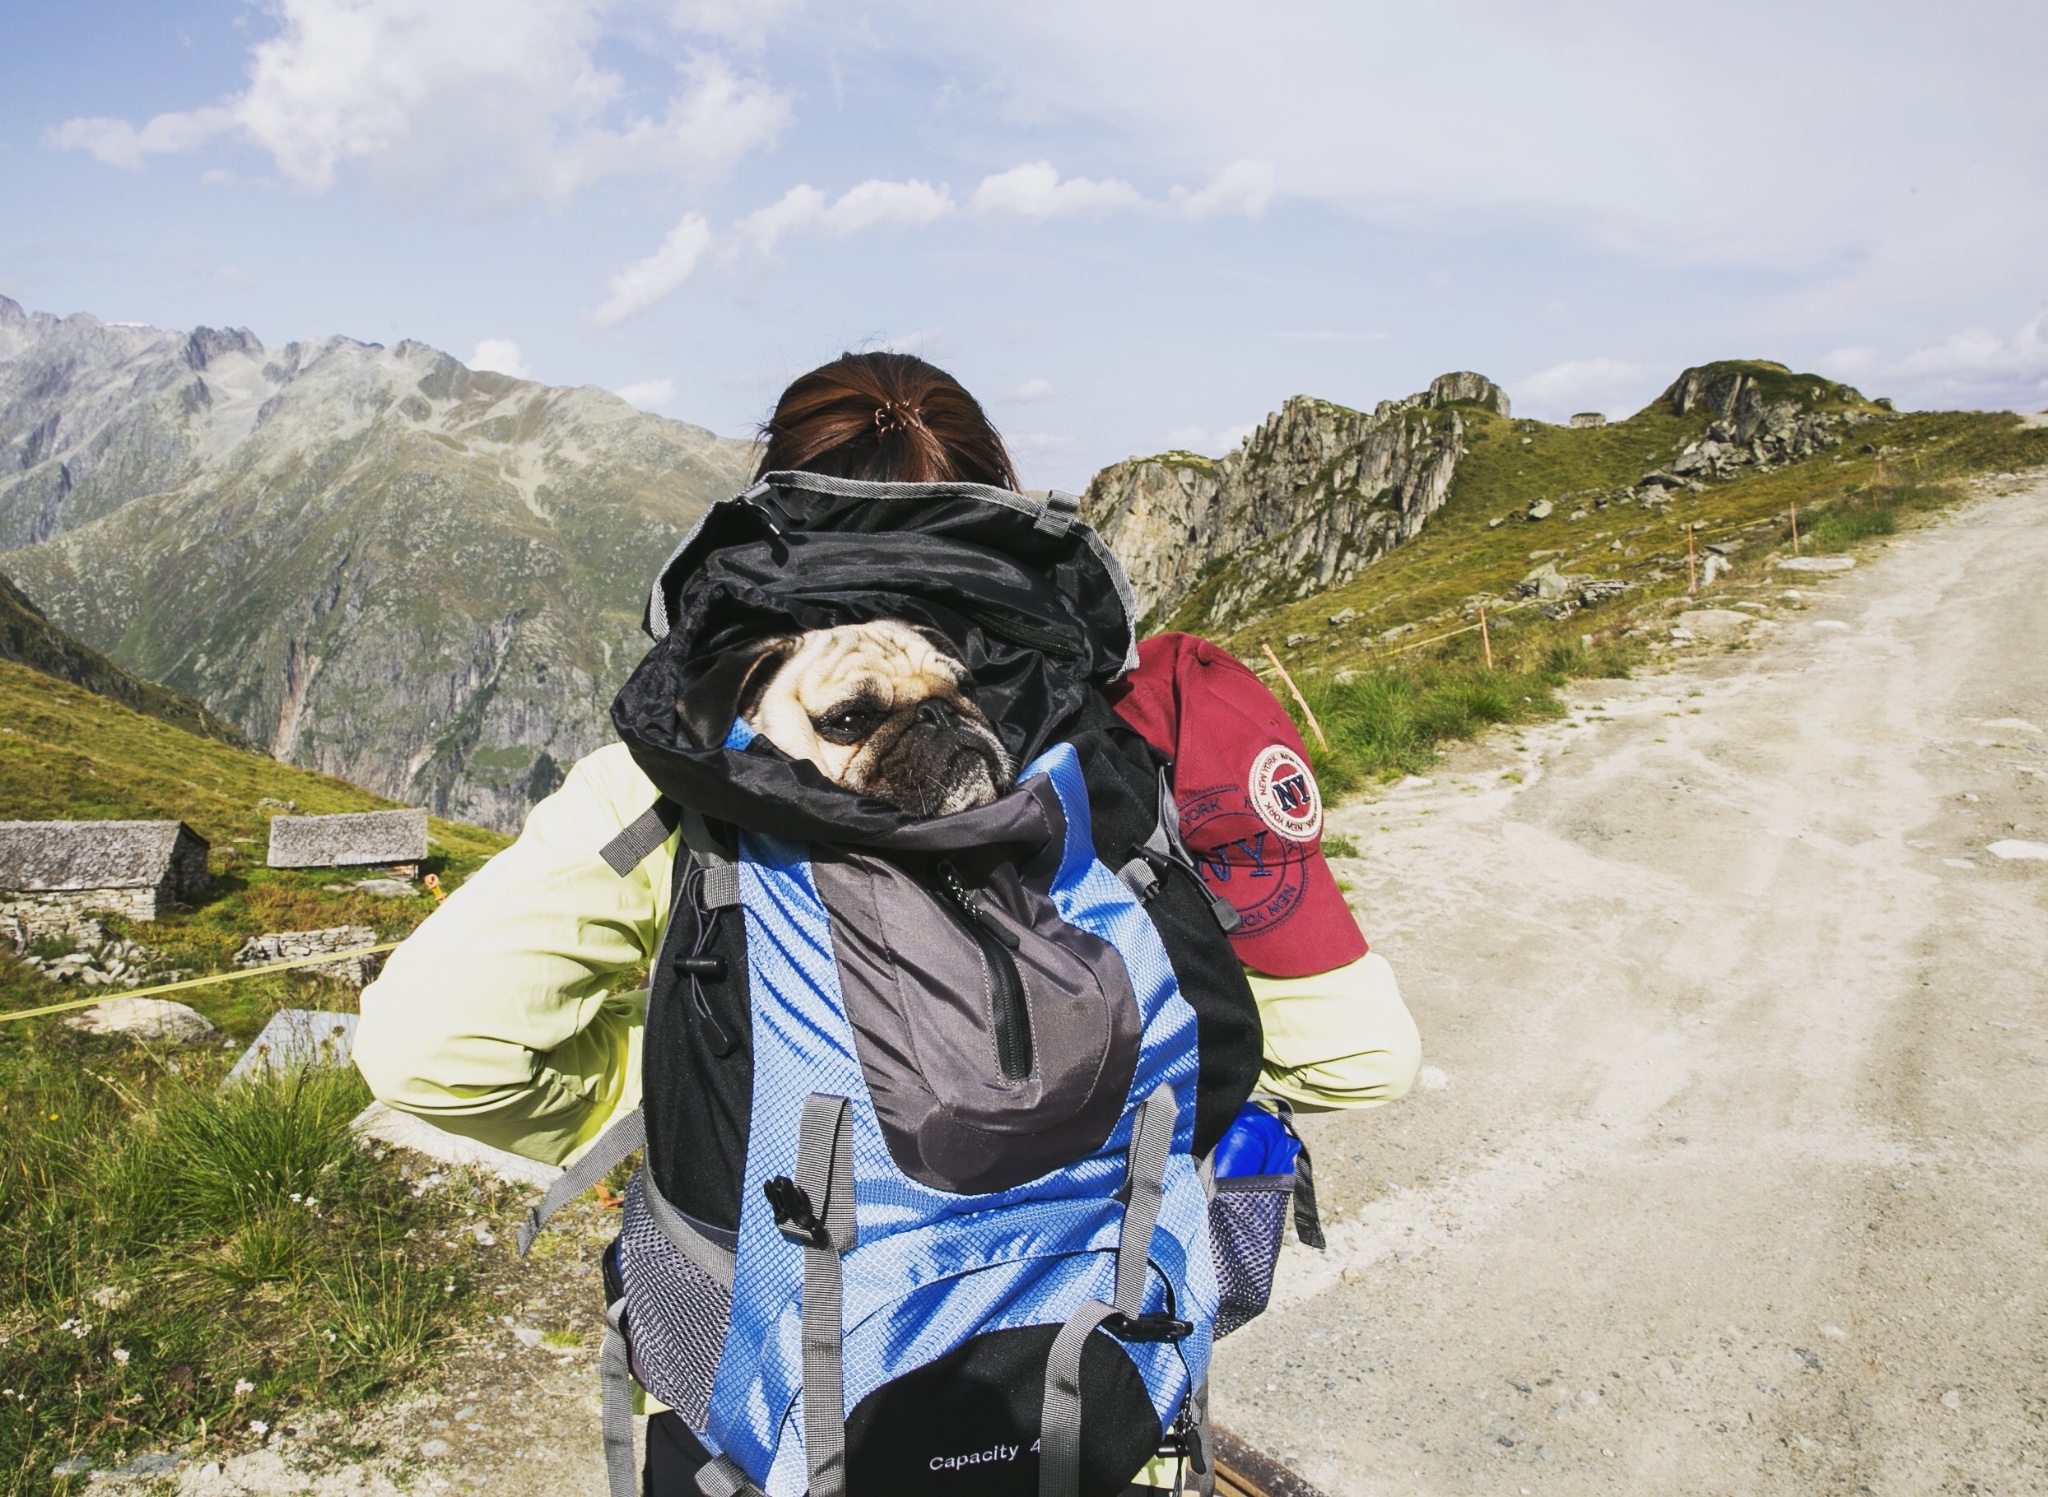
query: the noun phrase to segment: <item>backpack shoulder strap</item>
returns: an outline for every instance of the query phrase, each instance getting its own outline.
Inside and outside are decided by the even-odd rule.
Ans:
[[[711,833],[703,817],[663,796],[606,844],[599,854],[620,878],[626,877],[681,827],[688,854],[704,871],[703,905],[708,910],[735,907],[740,903],[737,869]]]
[[[680,807],[663,796],[605,844],[599,854],[618,876],[625,878],[673,835],[683,815]]]

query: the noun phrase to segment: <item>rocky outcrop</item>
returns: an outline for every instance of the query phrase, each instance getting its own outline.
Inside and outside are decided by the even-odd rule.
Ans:
[[[418,342],[381,347],[333,337],[268,350],[247,330],[171,332],[29,313],[0,297],[0,544],[7,569],[52,621],[130,671],[189,694],[281,757],[451,817],[513,830],[577,757],[609,740],[609,699],[646,647],[637,626],[650,574],[708,503],[743,486],[753,446],[635,410],[603,389],[556,388],[477,370]]]
[[[1793,372],[1784,366],[1756,361],[1730,361],[1686,369],[1661,398],[1674,416],[1705,415],[1713,418],[1704,435],[1658,472],[1646,476],[1644,483],[1667,487],[1733,477],[1746,467],[1764,471],[1838,447],[1853,428],[1877,417],[1881,408],[1850,387]]]
[[[1082,510],[1127,566],[1141,614],[1149,621],[1221,632],[1272,606],[1336,586],[1419,532],[1444,501],[1465,448],[1466,424],[1475,410],[1505,417],[1509,407],[1506,393],[1480,375],[1458,372],[1439,377],[1426,392],[1381,404],[1370,414],[1306,397],[1291,398],[1234,452],[1218,461],[1183,452],[1128,460],[1104,470],[1091,482]]]

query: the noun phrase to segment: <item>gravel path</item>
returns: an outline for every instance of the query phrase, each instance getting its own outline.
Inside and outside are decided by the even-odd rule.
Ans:
[[[1335,1493],[2022,1493],[2048,1491],[2043,1270],[2048,1212],[2048,862],[1991,856],[1990,844],[2048,840],[2048,483],[2007,482],[1943,524],[1894,541],[1850,573],[1756,592],[1772,605],[1741,648],[1699,647],[1665,673],[1578,690],[1571,722],[1463,752],[1432,780],[1332,814],[1363,855],[1342,865],[1377,947],[1392,960],[1425,1036],[1424,1086],[1397,1108],[1309,1120],[1333,1231],[1327,1255],[1288,1248],[1281,1306],[1219,1349],[1216,1414]]]

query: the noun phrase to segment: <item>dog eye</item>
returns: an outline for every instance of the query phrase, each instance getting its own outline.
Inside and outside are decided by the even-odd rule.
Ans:
[[[831,742],[844,745],[860,742],[870,736],[880,720],[880,714],[873,709],[862,706],[852,706],[834,710],[813,719],[813,726],[820,736]]]

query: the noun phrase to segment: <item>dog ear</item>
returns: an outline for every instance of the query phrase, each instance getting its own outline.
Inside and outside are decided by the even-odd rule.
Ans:
[[[796,652],[797,639],[778,636],[723,654],[686,682],[676,709],[694,741],[705,747],[718,747],[730,732],[733,722],[753,705],[783,663]]]
[[[927,625],[918,624],[910,626],[914,632],[921,636],[939,652],[957,663],[963,663],[960,651],[954,642],[938,629]]]

